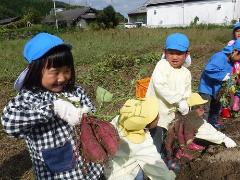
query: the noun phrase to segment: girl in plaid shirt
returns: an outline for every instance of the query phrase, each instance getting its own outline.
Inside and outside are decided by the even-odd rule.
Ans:
[[[25,138],[31,157],[37,180],[38,179],[105,179],[103,175],[103,168],[101,164],[90,163],[84,164],[81,156],[74,156],[74,151],[76,147],[76,139],[74,131],[74,125],[78,124],[81,119],[83,113],[90,111],[94,111],[95,109],[82,87],[75,85],[75,74],[71,46],[64,43],[62,39],[53,35],[46,33],[39,33],[26,43],[23,54],[29,65],[19,76],[15,83],[15,87],[19,92],[16,97],[9,102],[4,109],[1,120],[5,131],[11,136]],[[80,101],[80,107],[76,107],[67,101],[56,98],[62,96],[71,99]]]

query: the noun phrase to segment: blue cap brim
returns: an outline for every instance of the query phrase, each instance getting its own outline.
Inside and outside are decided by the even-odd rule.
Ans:
[[[169,46],[165,49],[170,50],[174,50],[182,52],[187,52],[188,50],[188,49],[179,45],[172,45],[174,46]]]
[[[233,31],[238,30],[236,29],[240,29],[240,21],[238,24],[237,22],[234,26]]]

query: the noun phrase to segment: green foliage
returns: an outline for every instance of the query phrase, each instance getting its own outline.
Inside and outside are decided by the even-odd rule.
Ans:
[[[127,18],[126,18],[121,14],[118,12],[116,14],[116,18],[117,18],[119,23],[126,23],[128,21]]]
[[[91,22],[88,26],[89,29],[94,30],[100,30],[101,28],[99,24],[100,23],[95,22]]]
[[[117,26],[119,22],[119,20],[117,16],[114,8],[111,5],[104,8],[104,9],[97,14],[97,20],[100,26],[101,27],[105,29],[113,28]]]
[[[0,19],[9,18],[7,17],[23,16],[26,9],[30,8],[34,8],[34,9],[39,11],[40,14],[44,16],[45,14],[49,12],[52,6],[52,2],[49,0],[23,0],[19,1],[11,0],[1,0],[1,5],[3,8],[8,10],[5,10],[5,14],[0,14]]]
[[[26,10],[27,12],[30,8],[32,12],[36,12],[36,15],[43,17],[47,14],[49,14],[50,11],[53,7],[53,1],[51,0],[1,0],[0,7],[0,19],[3,19],[11,17],[22,16],[26,14]],[[60,8],[60,7],[63,8],[68,7],[68,4],[64,4],[66,3],[56,1],[56,6]]]
[[[3,26],[5,27],[3,28],[9,29],[13,29],[22,28],[28,26],[29,23],[33,24],[37,24],[41,22],[42,18],[47,14],[49,14],[50,11],[53,7],[53,1],[51,0],[23,0],[19,1],[11,0],[1,0],[0,9],[0,19],[3,19],[11,17],[21,17],[20,21],[13,22]],[[63,8],[68,7],[68,5],[62,2],[57,1],[56,4],[57,7],[61,7]]]
[[[196,26],[198,21],[199,21],[199,19],[197,15],[192,22],[191,21],[190,26]]]
[[[0,26],[0,34],[4,33],[8,30],[2,26]]]
[[[109,57],[107,61],[109,62],[107,62],[109,66],[113,69],[120,69],[124,67],[130,67],[134,66],[135,62],[134,63],[134,58],[129,56],[123,55],[113,55],[109,56]]]
[[[233,20],[235,19],[231,20],[231,24],[233,25],[237,23],[237,20]]]
[[[39,11],[33,8],[28,8],[28,9],[26,8],[24,12],[24,14],[21,19],[15,22],[12,22],[8,24],[2,26],[3,28],[13,30],[11,29],[16,29],[23,28],[29,26],[28,23],[30,23],[30,27],[34,22],[34,24],[36,23],[40,23],[40,22],[42,18]]]
[[[111,102],[113,97],[113,94],[111,93],[107,90],[99,86],[98,85],[96,92],[96,101],[100,104],[102,104],[106,102]]]
[[[33,35],[38,33],[41,32],[57,33],[56,29],[53,28],[49,26],[41,25],[33,25],[30,27],[26,27],[26,24],[22,21],[17,22],[19,23],[10,24],[6,25],[8,26],[0,27],[0,39],[3,40],[16,39],[20,39],[30,37]],[[24,27],[18,27],[18,25],[22,25]],[[25,24],[20,24],[23,23]]]
[[[1,63],[0,72],[0,81],[2,85],[2,89],[8,89],[14,93],[12,85],[17,76],[24,68],[27,65],[22,56],[22,51],[25,43],[32,35],[38,32],[43,31],[58,35],[65,40],[66,43],[70,43],[73,47],[72,51],[75,63],[77,84],[81,84],[86,89],[93,100],[95,100],[95,92],[98,86],[103,87],[114,94],[113,101],[99,113],[109,115],[118,110],[127,98],[135,97],[135,80],[145,77],[151,76],[152,71],[160,57],[164,46],[164,42],[167,35],[173,32],[181,32],[185,33],[189,36],[191,43],[190,49],[192,58],[192,64],[190,68],[193,78],[193,89],[197,87],[201,72],[204,65],[212,54],[222,48],[227,41],[231,38],[231,29],[225,27],[209,29],[188,28],[182,29],[170,29],[166,28],[152,29],[138,29],[122,30],[114,29],[94,31],[84,31],[76,29],[64,29],[59,32],[48,27],[35,25],[29,28],[23,28],[15,30],[10,30],[0,29],[0,37],[6,37],[1,39],[0,48],[0,59]]]
[[[58,97],[58,99],[61,99],[65,101],[69,102],[75,106],[77,108],[78,108],[82,105],[80,105],[80,101],[76,101],[69,99],[71,98],[66,97],[62,94],[59,94]]]
[[[233,95],[239,90],[239,86],[236,82],[236,77],[238,77],[238,74],[233,74],[230,79],[229,79],[223,83],[220,91],[218,96],[220,96],[219,99],[221,100],[219,100],[222,106],[225,107],[230,107],[231,105],[231,100]]]
[[[25,10],[24,13],[23,18],[22,18],[24,22],[30,22],[36,24],[36,23],[40,23],[40,22],[42,18],[41,13],[37,10],[33,8],[29,8]]]

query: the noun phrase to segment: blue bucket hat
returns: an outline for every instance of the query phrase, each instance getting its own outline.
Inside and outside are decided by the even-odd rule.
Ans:
[[[231,54],[233,51],[233,45],[229,45],[225,46],[222,50],[223,53],[227,54]]]
[[[240,29],[240,22],[239,22],[235,24],[233,28],[233,32],[234,31],[238,29]]]
[[[175,33],[170,35],[169,35],[166,40],[165,47],[167,49],[179,50],[178,51],[184,52],[188,51],[189,45],[189,41],[188,37],[184,34],[180,33]]]
[[[43,56],[53,48],[59,46],[65,46],[71,49],[71,45],[67,44],[65,44],[63,40],[60,38],[56,36],[46,33],[40,33],[36,35],[33,38],[28,41],[24,47],[23,55],[29,64],[33,61],[37,60]],[[14,84],[14,88],[18,91],[20,91],[23,85],[24,80],[29,70],[27,66],[21,73],[16,80]]]
[[[46,33],[40,33],[38,34],[28,41],[24,47],[23,55],[24,57],[28,62],[29,63],[40,58],[53,48],[62,45],[60,46],[65,46],[71,48],[71,46],[67,44],[65,44],[63,40],[60,38],[56,36]]]
[[[233,49],[235,49],[239,51],[240,51],[240,39],[237,39],[233,45]]]

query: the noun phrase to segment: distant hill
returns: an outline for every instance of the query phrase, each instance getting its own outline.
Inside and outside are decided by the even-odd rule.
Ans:
[[[22,16],[29,8],[34,9],[39,12],[39,14],[42,16],[46,16],[44,15],[49,14],[49,12],[53,6],[53,1],[51,0],[1,0],[0,7],[0,19],[11,18],[11,17]],[[56,7],[60,8],[64,8],[68,9],[69,7],[69,5],[65,3],[56,1]]]
[[[44,17],[49,14],[50,11],[53,7],[53,0],[0,0],[0,20],[8,18],[12,18],[14,17],[21,16],[21,17],[25,14],[30,10],[32,11],[40,17]],[[63,2],[56,1],[56,7],[58,8],[73,9],[71,8],[82,7],[80,6],[75,6],[67,4]],[[119,20],[119,22],[124,22],[125,19],[118,11],[116,15]],[[98,10],[98,12],[102,11],[103,10]]]

